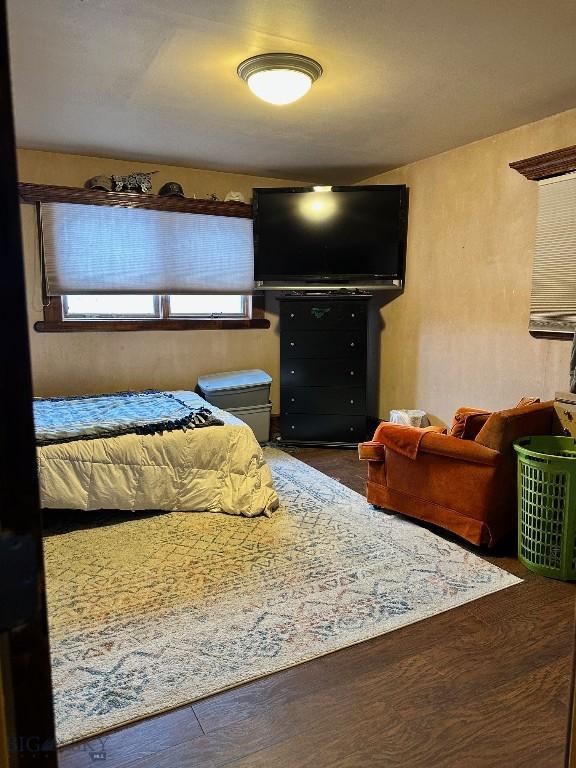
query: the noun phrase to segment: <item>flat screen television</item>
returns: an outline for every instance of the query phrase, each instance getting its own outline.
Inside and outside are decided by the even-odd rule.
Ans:
[[[377,288],[404,278],[407,227],[408,191],[406,185],[269,188],[255,188],[253,199],[255,269],[255,281],[264,288],[312,288],[316,286]]]

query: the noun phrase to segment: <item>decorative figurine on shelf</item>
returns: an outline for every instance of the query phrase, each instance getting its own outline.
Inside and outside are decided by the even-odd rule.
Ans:
[[[160,189],[158,194],[161,196],[178,197],[185,197],[182,186],[176,182],[166,182]]]
[[[150,193],[152,189],[152,182],[151,177],[155,172],[135,172],[125,175],[113,175],[112,179],[114,186],[114,191]]]
[[[113,188],[112,180],[109,176],[99,175],[91,178],[87,180],[84,184],[85,188],[106,191],[111,192]]]
[[[217,193],[209,193],[206,198],[207,199],[213,201],[219,201],[219,199],[218,195],[215,194]]]
[[[233,191],[229,191],[224,198],[225,202],[233,201],[238,202],[245,202],[245,198],[241,192]]]

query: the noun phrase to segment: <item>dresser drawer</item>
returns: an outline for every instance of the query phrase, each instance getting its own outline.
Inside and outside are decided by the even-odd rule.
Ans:
[[[280,321],[283,334],[293,329],[304,330],[340,329],[344,328],[353,329],[361,329],[365,327],[366,319],[366,303],[351,301],[336,301],[328,299],[317,299],[319,300],[290,301],[280,302]]]
[[[296,386],[318,387],[327,386],[365,386],[365,358],[353,360],[337,359],[287,359],[283,358],[281,362],[281,388]]]
[[[311,413],[323,414],[364,415],[366,407],[366,393],[363,387],[295,387],[287,386],[281,392],[281,410],[283,414],[298,413],[304,414]]]
[[[329,332],[325,331],[306,331],[296,330],[294,331],[283,331],[281,338],[281,355],[286,358],[335,358],[339,357],[346,358],[357,356],[364,357],[366,353],[366,334],[361,330],[345,330]]]
[[[359,442],[366,439],[366,416],[360,416],[296,414],[294,415],[281,415],[281,436],[284,440],[328,442]]]

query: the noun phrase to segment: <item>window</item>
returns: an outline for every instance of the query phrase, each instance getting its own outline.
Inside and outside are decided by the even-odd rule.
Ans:
[[[40,332],[117,331],[268,328],[270,324],[265,317],[263,296],[254,295],[252,226],[249,207],[242,204],[209,203],[205,201],[161,201],[161,208],[93,205],[88,190],[75,193],[88,198],[80,203],[67,201],[41,202],[39,214],[42,251],[44,319],[33,326]],[[176,204],[185,205],[186,211],[170,209]]]
[[[162,296],[148,295],[66,295],[62,299],[63,321],[84,320],[174,318],[249,318],[249,300],[247,296],[229,295],[166,295]]]
[[[206,295],[173,295],[165,297],[168,302],[168,316],[173,317],[225,317],[236,318],[249,316],[249,300],[247,296],[229,295],[210,296]]]
[[[576,323],[576,172],[564,175],[539,181],[539,196],[537,234],[532,276],[532,294],[530,312],[530,331],[539,334],[573,333]]]
[[[38,332],[161,330],[268,328],[270,323],[265,317],[263,296],[224,295],[81,295],[72,294],[59,297],[45,297],[44,321],[34,324]]]
[[[150,295],[69,295],[62,297],[63,320],[86,319],[143,318],[151,318],[162,317],[159,313],[159,297]]]

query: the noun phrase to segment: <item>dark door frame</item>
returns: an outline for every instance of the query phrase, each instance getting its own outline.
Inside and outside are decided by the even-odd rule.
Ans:
[[[0,373],[0,524],[0,669],[5,723],[0,725],[4,731],[9,768],[28,768],[32,766],[57,766],[54,727],[42,545],[42,527],[39,501],[32,407],[31,371],[17,180],[17,173],[9,56],[6,0],[0,0],[0,280],[2,286],[0,358],[2,369]]]

